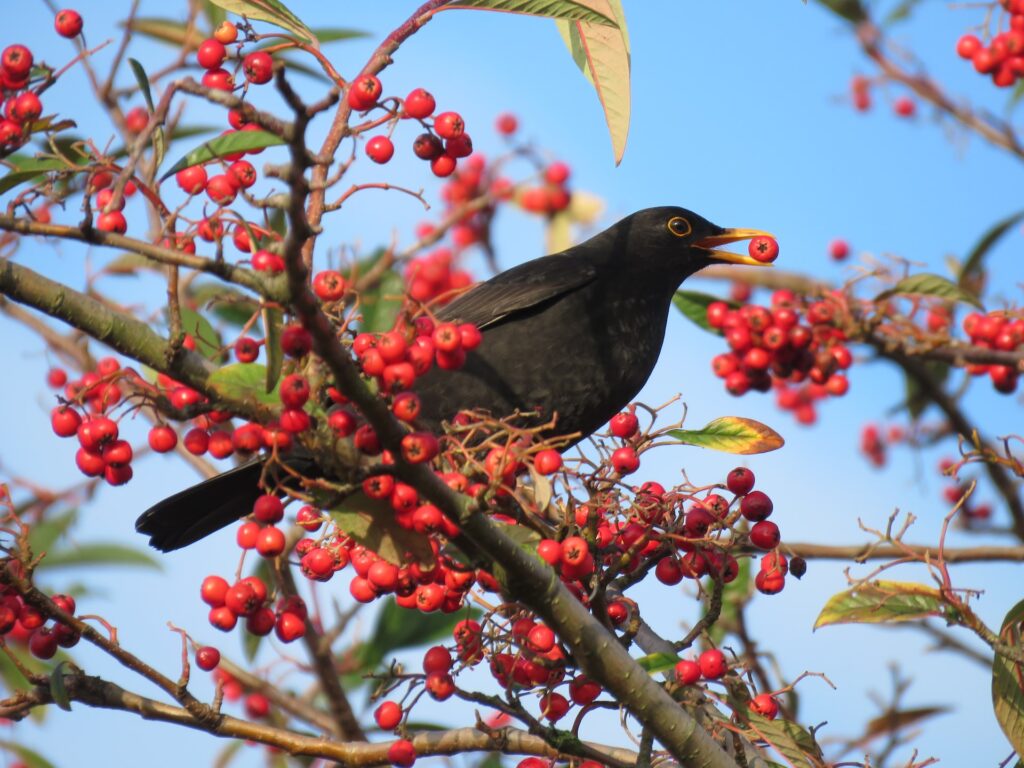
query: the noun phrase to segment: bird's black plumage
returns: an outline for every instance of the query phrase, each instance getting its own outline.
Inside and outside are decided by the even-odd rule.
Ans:
[[[484,410],[497,417],[535,410],[544,423],[556,417],[556,434],[589,436],[636,396],[650,375],[659,356],[674,292],[685,278],[715,261],[754,264],[750,259],[712,249],[714,245],[765,234],[754,230],[726,230],[681,207],[660,207],[639,211],[583,243],[558,254],[538,258],[512,268],[471,289],[436,313],[440,320],[473,323],[483,332],[483,343],[468,355],[462,368],[452,371],[433,369],[416,381],[415,389],[422,399],[422,425],[434,429],[461,410]],[[167,551],[183,547],[249,513],[258,491],[261,464],[254,462],[219,475],[160,502],[138,518],[136,530],[150,536],[153,547]]]

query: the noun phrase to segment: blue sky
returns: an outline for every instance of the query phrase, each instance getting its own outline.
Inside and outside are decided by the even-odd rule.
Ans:
[[[690,208],[722,225],[770,229],[782,244],[779,266],[838,281],[845,275],[825,254],[830,239],[845,236],[858,254],[896,254],[941,274],[946,255],[963,256],[985,228],[1019,206],[1020,169],[1011,158],[964,134],[953,136],[922,107],[916,120],[898,120],[879,95],[872,113],[857,115],[844,100],[850,76],[868,71],[843,25],[811,2],[626,2],[633,56],[633,121],[624,162],[615,168],[597,99],[569,58],[551,21],[477,12],[444,12],[405,45],[383,77],[386,93],[403,94],[419,85],[433,92],[441,108],[461,111],[478,148],[493,157],[501,148],[490,127],[499,112],[515,111],[527,138],[573,167],[573,184],[606,200],[606,223],[644,206],[671,204]],[[944,513],[935,464],[951,447],[915,458],[897,453],[883,473],[869,468],[856,451],[858,430],[901,400],[901,378],[881,364],[856,365],[848,397],[822,406],[818,426],[803,429],[775,410],[769,396],[729,397],[710,373],[710,360],[724,345],[679,317],[672,317],[660,365],[639,399],[658,404],[681,392],[694,426],[727,414],[757,417],[785,434],[786,449],[749,460],[761,488],[772,495],[784,540],[853,543],[866,540],[856,521],[880,528],[895,508],[918,516],[911,540],[934,543]],[[950,765],[995,765],[1011,751],[992,717],[987,672],[948,654],[927,653],[924,641],[911,631],[855,627],[810,630],[821,604],[846,584],[842,565],[812,563],[809,575],[775,597],[755,600],[751,627],[790,679],[806,670],[825,672],[839,690],[809,679],[800,688],[805,723],[829,721],[820,738],[847,736],[876,712],[867,695],[888,692],[890,662],[914,679],[906,706],[952,703],[953,711],[926,726],[914,746]],[[123,642],[173,675],[179,640],[163,627],[167,619],[236,652],[237,638],[214,637],[197,596],[202,575],[235,569],[229,533],[167,558],[162,574],[119,571],[68,574],[98,585],[102,592],[84,602],[119,626]],[[51,712],[44,728],[20,724],[13,733],[59,764],[177,766],[183,758],[205,765],[222,745],[192,732],[77,706],[75,713]],[[43,476],[54,484],[74,481],[73,448],[50,435],[46,417],[51,401],[41,384],[47,365],[38,342],[5,320],[0,326],[11,371],[0,402],[0,473]],[[924,2],[912,22],[894,30],[894,40],[919,54],[949,92],[1001,113],[1005,97],[952,53],[957,36],[980,20],[980,10]],[[136,479],[124,489],[101,489],[74,537],[140,543],[131,528],[137,513],[192,477],[180,462],[150,457],[136,467]],[[328,220],[324,246],[371,248],[396,234],[405,243],[424,214],[416,202],[402,195],[368,192]],[[327,51],[343,75],[357,71],[376,41],[416,6],[407,2],[331,4],[293,0],[288,5],[312,27],[343,26],[371,31],[371,40],[332,45]],[[957,569],[959,585],[983,589],[976,609],[992,626],[1020,598],[1014,566],[970,566]],[[646,477],[672,482],[682,469],[701,483],[719,480],[738,462],[728,456],[679,447],[645,462]],[[537,220],[509,211],[498,220],[496,244],[503,267],[543,254],[543,232]],[[1020,403],[976,384],[968,395],[969,408],[990,435],[1023,431]],[[47,95],[46,105],[75,118],[100,143],[112,132],[91,109],[80,73],[75,70]],[[19,9],[17,39],[53,65],[68,60],[69,46],[54,35],[42,3]],[[25,242],[18,259],[80,286],[87,262],[81,249]],[[693,595],[653,585],[645,618],[669,632],[696,616]],[[993,296],[1014,301],[1023,278],[1018,231],[991,254]],[[424,187],[436,202],[436,186],[403,147],[406,131],[392,166],[358,170],[359,177]],[[108,37],[129,4],[89,0],[78,4],[92,45]],[[87,649],[81,655],[85,667],[154,694]],[[153,71],[166,61],[171,50],[139,41],[130,52]],[[103,287],[125,298],[159,297],[157,285],[104,283]],[[176,5],[142,0],[142,16],[177,14]],[[239,764],[257,765],[260,751],[246,749]],[[315,99],[318,86],[303,80],[304,93]],[[894,578],[920,579],[923,574],[909,569]],[[87,258],[98,263],[110,255],[94,251]],[[955,533],[953,543],[980,543]],[[452,723],[469,716],[453,707]],[[199,108],[196,123],[212,119]],[[700,290],[724,290],[704,281]]]

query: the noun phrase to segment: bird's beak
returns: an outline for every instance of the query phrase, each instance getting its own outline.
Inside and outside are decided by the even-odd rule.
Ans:
[[[717,249],[717,246],[750,239],[761,236],[774,237],[768,232],[752,229],[727,228],[722,230],[717,234],[706,237],[694,243],[694,245],[707,251],[710,259],[714,261],[734,264],[756,266],[771,266],[771,264],[758,261],[749,256]]]

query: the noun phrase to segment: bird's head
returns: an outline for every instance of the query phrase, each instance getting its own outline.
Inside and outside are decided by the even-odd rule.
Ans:
[[[652,272],[663,272],[668,267],[682,279],[704,267],[717,263],[724,263],[754,266],[769,266],[744,254],[721,250],[720,246],[761,236],[772,237],[768,232],[751,229],[725,228],[716,225],[699,215],[681,207],[664,206],[641,210],[622,220],[609,230],[616,242],[615,250],[626,255],[633,268],[640,266],[648,267]]]

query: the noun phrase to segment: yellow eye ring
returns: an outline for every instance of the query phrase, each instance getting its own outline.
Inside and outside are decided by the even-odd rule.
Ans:
[[[692,232],[692,227],[688,220],[682,217],[672,217],[667,223],[668,230],[674,235],[678,237],[684,237],[688,235]]]

